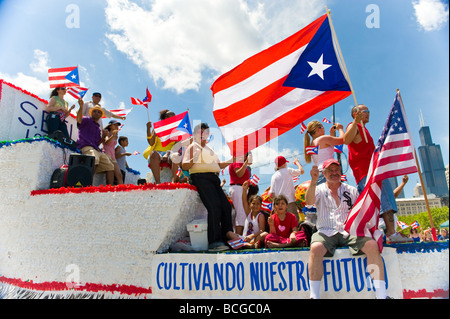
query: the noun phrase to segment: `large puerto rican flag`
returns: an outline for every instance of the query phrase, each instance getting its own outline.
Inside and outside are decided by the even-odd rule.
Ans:
[[[263,51],[248,59],[232,70],[218,78],[213,84],[211,88],[214,98],[214,117],[233,155],[240,156],[290,130],[315,114],[350,95],[351,91],[348,78],[344,73],[334,47],[328,16],[324,15],[306,27],[288,38]]]
[[[79,87],[80,85],[78,67],[66,67],[62,68],[53,68],[48,70],[50,88],[65,87]]]

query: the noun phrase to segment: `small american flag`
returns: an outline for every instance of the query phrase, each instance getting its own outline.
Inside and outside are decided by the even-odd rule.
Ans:
[[[260,178],[258,176],[254,175],[249,179],[249,181],[252,185],[256,185],[255,186],[259,184]]]
[[[303,133],[307,131],[307,127],[303,121],[301,124],[301,134],[305,134]]]
[[[320,146],[310,146],[305,148],[307,156],[308,155],[314,155],[314,154],[318,155],[319,147]]]
[[[323,121],[325,123],[331,124],[333,123],[326,118],[324,118]]]
[[[414,147],[406,119],[404,109],[399,92],[398,92],[381,136],[374,152],[368,172],[366,186],[353,207],[349,213],[345,226],[345,230],[351,235],[374,238],[377,242],[381,253],[383,248],[382,239],[382,232],[378,229],[378,225],[380,208],[381,184],[384,179],[416,173],[417,169],[414,151]]]

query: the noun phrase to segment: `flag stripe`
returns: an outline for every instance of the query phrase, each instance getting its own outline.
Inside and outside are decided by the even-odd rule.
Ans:
[[[273,63],[294,52],[301,48],[310,42],[314,35],[320,27],[323,22],[328,16],[324,15],[293,35],[282,41],[244,61],[243,63],[227,73],[218,78],[211,87],[211,90],[216,93],[231,87],[243,81],[258,72],[273,64]],[[239,68],[239,72],[233,72],[233,71]]]

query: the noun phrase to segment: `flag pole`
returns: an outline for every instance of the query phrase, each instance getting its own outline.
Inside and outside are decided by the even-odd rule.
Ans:
[[[426,206],[428,215],[430,222],[431,227],[434,241],[437,241],[437,235],[436,231],[432,217],[430,208],[424,183],[417,155],[415,147],[414,148],[414,152],[418,173],[422,187],[423,192]],[[403,102],[401,96],[400,91],[401,90],[397,89],[397,93],[399,96],[401,103],[402,107],[404,108]]]
[[[344,69],[344,75],[346,78],[349,84],[351,90],[355,105],[357,107],[359,106],[357,102],[356,96],[352,85],[346,65],[340,47],[334,27],[332,22],[331,15],[331,11],[325,5],[325,9],[329,20],[330,27],[332,32],[332,35],[335,41],[333,41],[333,46],[335,42],[336,44],[335,50],[337,48],[340,59],[337,61],[342,62],[342,66]],[[364,124],[361,120],[361,124],[363,128],[363,132],[366,144],[368,141],[367,135],[364,128]]]

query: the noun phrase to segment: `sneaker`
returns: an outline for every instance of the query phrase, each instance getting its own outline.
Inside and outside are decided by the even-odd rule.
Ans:
[[[226,243],[220,242],[215,242],[211,244],[210,244],[208,248],[209,251],[213,251],[215,252],[228,250],[231,248],[228,246],[224,244]]]
[[[410,243],[414,241],[413,239],[406,236],[398,232],[397,232],[392,235],[386,238],[386,242],[387,244],[404,243]]]

